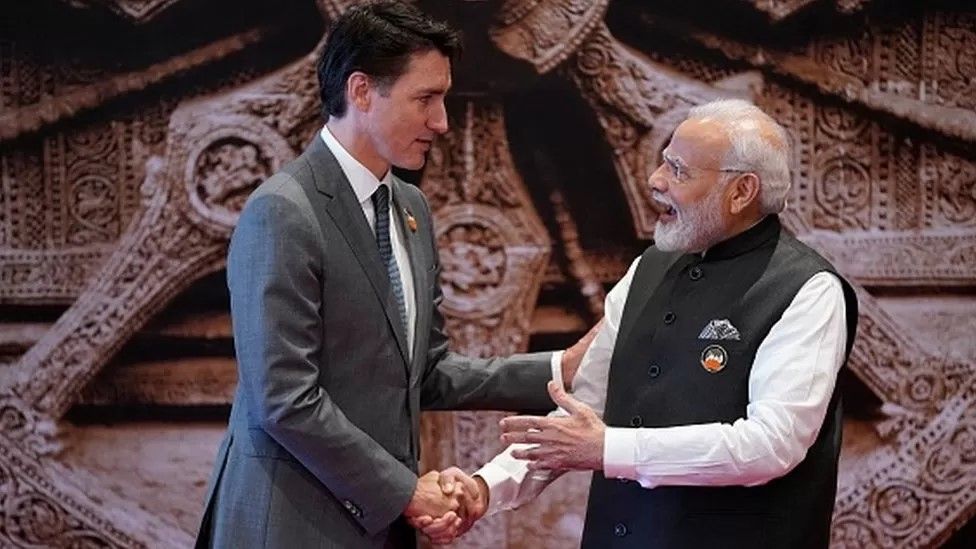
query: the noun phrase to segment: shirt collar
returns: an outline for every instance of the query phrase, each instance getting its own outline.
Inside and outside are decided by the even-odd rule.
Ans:
[[[352,188],[358,201],[362,203],[371,197],[381,183],[392,188],[392,170],[388,170],[382,179],[377,179],[373,173],[351,155],[334,136],[327,126],[323,126],[320,135],[323,141],[335,157]]]
[[[707,254],[702,255],[709,260],[718,260],[730,258],[747,252],[759,247],[776,238],[780,231],[781,225],[777,215],[771,213],[743,232],[717,244],[706,250]]]

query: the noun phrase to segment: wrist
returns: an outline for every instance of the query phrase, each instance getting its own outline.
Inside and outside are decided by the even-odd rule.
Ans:
[[[480,475],[474,475],[473,478],[477,484],[480,493],[484,503],[486,510],[490,501],[490,491],[486,482]]]
[[[419,476],[416,480],[412,494],[405,507],[402,513],[406,517],[413,516],[418,514],[415,508],[418,503],[418,494],[420,482]]]

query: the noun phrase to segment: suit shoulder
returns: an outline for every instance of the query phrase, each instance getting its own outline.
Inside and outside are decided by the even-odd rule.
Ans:
[[[806,266],[820,270],[836,271],[829,260],[828,260],[815,250],[784,230],[783,230],[777,244],[779,254],[785,264],[800,266]]]
[[[304,189],[300,182],[292,174],[285,171],[279,171],[263,182],[254,190],[248,198],[241,214],[243,216],[250,215],[257,211],[269,210],[279,213],[283,213],[296,210],[306,217],[310,217],[312,213],[311,205]]]

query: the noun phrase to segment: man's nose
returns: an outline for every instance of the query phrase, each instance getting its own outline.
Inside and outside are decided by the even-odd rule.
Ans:
[[[428,121],[428,128],[438,134],[443,134],[447,132],[449,128],[448,120],[446,112],[446,107],[443,100],[439,100],[434,108]]]
[[[653,189],[663,193],[667,192],[669,185],[665,167],[662,163],[655,171],[651,173],[648,179],[648,185]]]

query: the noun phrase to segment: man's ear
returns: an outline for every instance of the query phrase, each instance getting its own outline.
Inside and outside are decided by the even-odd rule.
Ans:
[[[736,215],[751,207],[751,205],[758,201],[760,182],[758,176],[750,171],[739,175],[731,182],[729,199],[730,207],[730,213]]]
[[[371,92],[373,84],[369,76],[362,72],[358,71],[354,71],[347,79],[346,88],[347,99],[350,107],[364,112],[369,110],[371,102]]]

